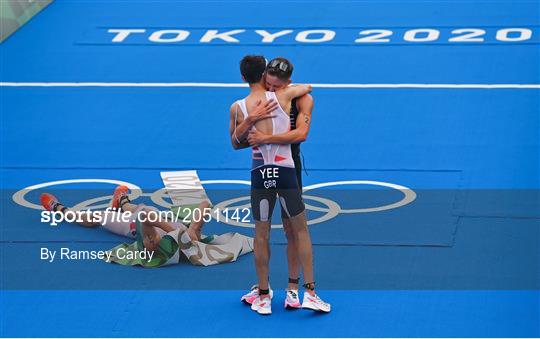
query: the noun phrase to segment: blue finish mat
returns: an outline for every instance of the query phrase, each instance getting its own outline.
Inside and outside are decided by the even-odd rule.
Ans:
[[[0,119],[1,257],[0,336],[5,337],[420,337],[540,337],[540,169],[540,53],[540,13],[538,1],[407,2],[353,1],[238,1],[232,2],[150,1],[88,2],[57,0],[0,45]],[[40,259],[40,249],[107,250],[126,240],[101,229],[87,229],[66,223],[52,227],[40,222],[38,195],[47,190],[72,205],[110,194],[119,180],[137,185],[147,194],[136,201],[155,205],[149,196],[163,187],[160,171],[194,169],[202,180],[249,180],[250,151],[232,151],[228,133],[230,103],[245,96],[237,62],[246,54],[263,54],[269,59],[279,56],[290,58],[295,66],[293,82],[314,84],[315,107],[309,139],[303,144],[305,197],[314,247],[316,278],[320,295],[331,303],[334,311],[327,315],[281,309],[287,278],[285,239],[281,228],[271,230],[271,281],[276,293],[271,317],[261,318],[238,301],[255,280],[252,253],[234,263],[199,268],[186,262],[159,269],[128,267],[97,261],[61,261],[50,263]],[[213,203],[249,195],[249,186],[242,183],[204,186]],[[253,229],[214,221],[205,226],[205,233],[239,232],[251,236]],[[272,42],[264,42],[259,29],[271,33],[290,31]],[[232,42],[220,38],[203,42],[214,31],[231,33]],[[403,206],[375,211],[346,212],[390,205],[404,200]],[[108,179],[109,183],[79,183],[79,179]],[[118,30],[131,30],[128,36],[118,36]],[[25,191],[24,200],[12,196]],[[51,183],[64,180],[76,180],[67,184]]]

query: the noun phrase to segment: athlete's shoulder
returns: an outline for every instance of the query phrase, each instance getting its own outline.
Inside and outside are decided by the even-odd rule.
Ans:
[[[231,105],[230,107],[230,111],[233,112],[237,109],[238,105],[238,101],[234,101]]]
[[[230,107],[231,110],[239,108],[239,106],[242,104],[240,103],[246,99],[244,98],[240,98],[242,99],[238,99],[233,102]]]
[[[242,100],[237,100],[233,102],[230,107],[230,112],[232,118],[233,115],[237,115],[237,113],[242,112],[241,101]]]

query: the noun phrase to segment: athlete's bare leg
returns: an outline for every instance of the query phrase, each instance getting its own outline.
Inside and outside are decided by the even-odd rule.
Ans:
[[[131,203],[132,202],[127,202],[123,204],[121,208],[124,212],[125,211],[133,213],[137,209],[139,205]]]
[[[305,211],[298,215],[290,218],[292,228],[296,236],[298,253],[298,256],[303,269],[304,281],[307,283],[313,283],[314,281],[312,244],[306,220]],[[315,293],[313,290],[307,289],[307,292],[314,295]]]
[[[204,225],[204,221],[202,216],[204,215],[204,210],[211,207],[209,202],[205,200],[198,205],[198,209],[200,209],[201,214],[198,214],[202,217],[198,220],[192,220],[189,227],[187,231],[189,236],[193,240],[199,241],[201,238],[201,234],[202,228]]]
[[[96,227],[101,226],[101,224],[95,221],[99,216],[103,217],[103,212],[99,211],[93,211],[90,213],[81,213],[79,218],[79,216],[78,216],[75,223],[84,227]],[[54,207],[54,212],[58,212],[63,214],[64,216],[66,212],[70,211],[69,208],[61,203],[59,203]]]
[[[258,277],[259,285],[258,283],[259,289],[265,290],[269,290],[269,283],[268,279],[269,275],[270,246],[269,247],[270,227],[270,221],[255,221],[254,255],[255,260],[256,272]]]
[[[287,256],[288,264],[289,278],[295,279],[299,278],[300,272],[300,263],[298,257],[298,247],[296,236],[296,234],[293,229],[289,218],[283,218],[283,224],[284,230],[287,240]],[[288,286],[288,290],[298,290],[298,283],[294,283],[289,281]]]

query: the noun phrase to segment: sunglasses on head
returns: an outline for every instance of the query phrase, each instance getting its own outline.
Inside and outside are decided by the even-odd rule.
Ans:
[[[270,63],[267,67],[267,69],[278,70],[279,70],[286,73],[289,68],[289,64],[284,61],[283,61],[275,59],[270,62]]]

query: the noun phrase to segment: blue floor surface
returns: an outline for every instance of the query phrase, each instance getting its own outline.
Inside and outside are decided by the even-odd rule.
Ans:
[[[304,186],[337,181],[366,180],[404,186],[415,192],[416,199],[403,207],[375,213],[342,213],[310,227],[314,245],[316,276],[321,296],[333,304],[333,312],[327,315],[281,309],[287,273],[283,230],[271,230],[271,280],[276,293],[272,317],[258,317],[238,300],[255,279],[251,253],[235,263],[198,268],[186,262],[160,269],[145,269],[108,264],[99,261],[46,263],[38,258],[41,247],[107,250],[124,240],[101,229],[86,229],[65,223],[53,228],[39,222],[40,211],[17,204],[11,195],[28,186],[66,179],[111,179],[136,184],[149,194],[163,187],[160,171],[196,169],[201,180],[249,180],[250,151],[232,151],[228,134],[229,104],[247,94],[247,88],[183,87],[2,87],[0,91],[1,285],[0,336],[5,337],[423,337],[540,337],[540,113],[538,88],[467,89],[463,88],[314,88],[315,107],[309,139],[302,146],[306,170]],[[293,81],[323,84],[540,84],[540,14],[538,1],[403,1],[314,1],[231,2],[153,1],[88,2],[57,0],[0,46],[1,82],[186,82],[241,83],[237,62],[246,54],[289,57],[295,65]],[[304,192],[339,204],[343,209],[364,208],[389,204],[403,198],[398,190],[370,185],[348,185]],[[27,194],[27,201],[36,205],[40,192],[51,191],[73,204],[111,192],[115,185],[91,183],[38,188]],[[207,186],[212,202],[250,194],[245,185]],[[159,44],[148,40],[153,32],[167,29],[188,30],[190,35],[183,43]],[[236,35],[240,42],[201,44],[201,36],[211,29],[247,31]],[[295,41],[298,32],[317,29],[336,31],[335,39],[318,45]],[[388,43],[357,44],[358,32],[369,29],[392,31]],[[453,31],[466,28],[483,30],[482,41],[463,43],[449,41]],[[426,43],[405,40],[406,31],[429,28],[440,32],[440,38]],[[290,29],[294,32],[270,45],[260,42],[256,29],[272,31]],[[253,229],[212,222],[204,230],[209,233],[236,232],[251,235]],[[145,29],[117,44],[108,29]],[[502,34],[509,28],[532,32],[529,39],[516,40],[517,33]],[[309,221],[322,216],[320,212],[308,211]]]

